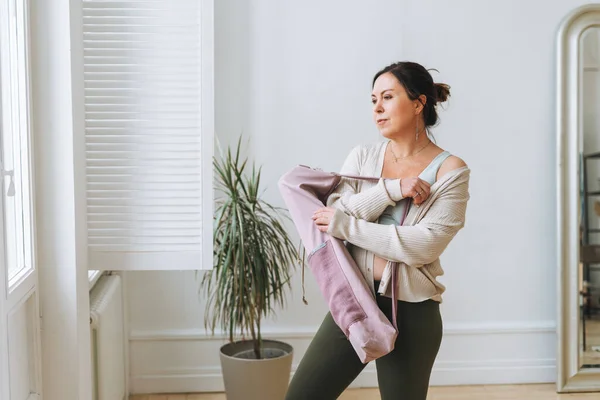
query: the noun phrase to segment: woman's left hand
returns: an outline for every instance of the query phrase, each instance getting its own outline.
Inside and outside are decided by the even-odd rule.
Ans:
[[[312,217],[316,224],[319,231],[323,232],[327,232],[330,223],[336,210],[335,208],[329,207],[324,207],[315,211]]]

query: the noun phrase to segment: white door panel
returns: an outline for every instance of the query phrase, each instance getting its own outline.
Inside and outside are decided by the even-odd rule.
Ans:
[[[26,400],[30,398],[31,393],[37,393],[35,363],[36,354],[35,337],[35,321],[36,317],[35,308],[36,296],[30,296],[26,301],[21,303],[9,317],[8,322],[9,360],[11,400]]]

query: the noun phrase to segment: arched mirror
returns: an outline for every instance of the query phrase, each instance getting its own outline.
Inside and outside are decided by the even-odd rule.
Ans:
[[[558,220],[558,318],[557,391],[563,392],[600,391],[600,4],[579,7],[564,19],[558,33],[557,58]]]

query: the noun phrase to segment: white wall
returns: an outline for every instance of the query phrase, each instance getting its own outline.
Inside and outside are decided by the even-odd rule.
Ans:
[[[302,2],[219,0],[216,4],[216,125],[219,138],[229,144],[242,132],[252,138],[250,153],[263,165],[267,200],[283,205],[275,184],[280,175],[298,162],[336,171],[355,144],[380,140],[371,120],[370,83],[375,71],[396,60],[413,60],[440,71],[433,79],[452,85],[452,97],[434,133],[440,145],[466,160],[472,169],[471,192],[466,228],[455,238],[442,258],[446,274],[441,280],[447,287],[442,308],[446,334],[432,375],[432,384],[527,382],[552,382],[555,376],[556,259],[555,254],[556,175],[555,162],[555,34],[564,15],[585,1],[508,0],[495,2],[470,0],[446,2],[434,0],[354,2],[309,0]],[[220,340],[207,337],[202,326],[203,300],[197,298],[193,272],[138,272],[129,275],[132,389],[136,392],[220,390],[222,386],[218,356]],[[295,348],[295,366],[327,310],[310,274],[306,275],[309,306],[301,304],[299,272],[287,308],[264,327],[268,336],[289,341]],[[373,365],[356,380],[355,386],[377,386]]]
[[[86,219],[75,217],[86,213],[86,196],[73,196],[77,191],[85,187],[85,170],[75,167],[84,164],[85,150],[84,133],[83,85],[83,57],[72,56],[82,53],[81,31],[83,2],[76,0],[30,0],[31,19],[32,113],[33,117],[36,213],[36,255],[39,274],[39,300],[42,314],[41,333],[43,395],[46,400],[89,400],[92,392],[90,363],[88,274],[85,269],[87,258],[86,233]]]

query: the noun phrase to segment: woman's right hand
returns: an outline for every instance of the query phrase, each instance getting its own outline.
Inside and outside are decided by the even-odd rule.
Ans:
[[[412,197],[415,205],[420,205],[429,197],[430,193],[430,185],[428,182],[424,181],[417,177],[413,177],[409,178],[404,178],[400,180],[401,191],[404,198]]]

